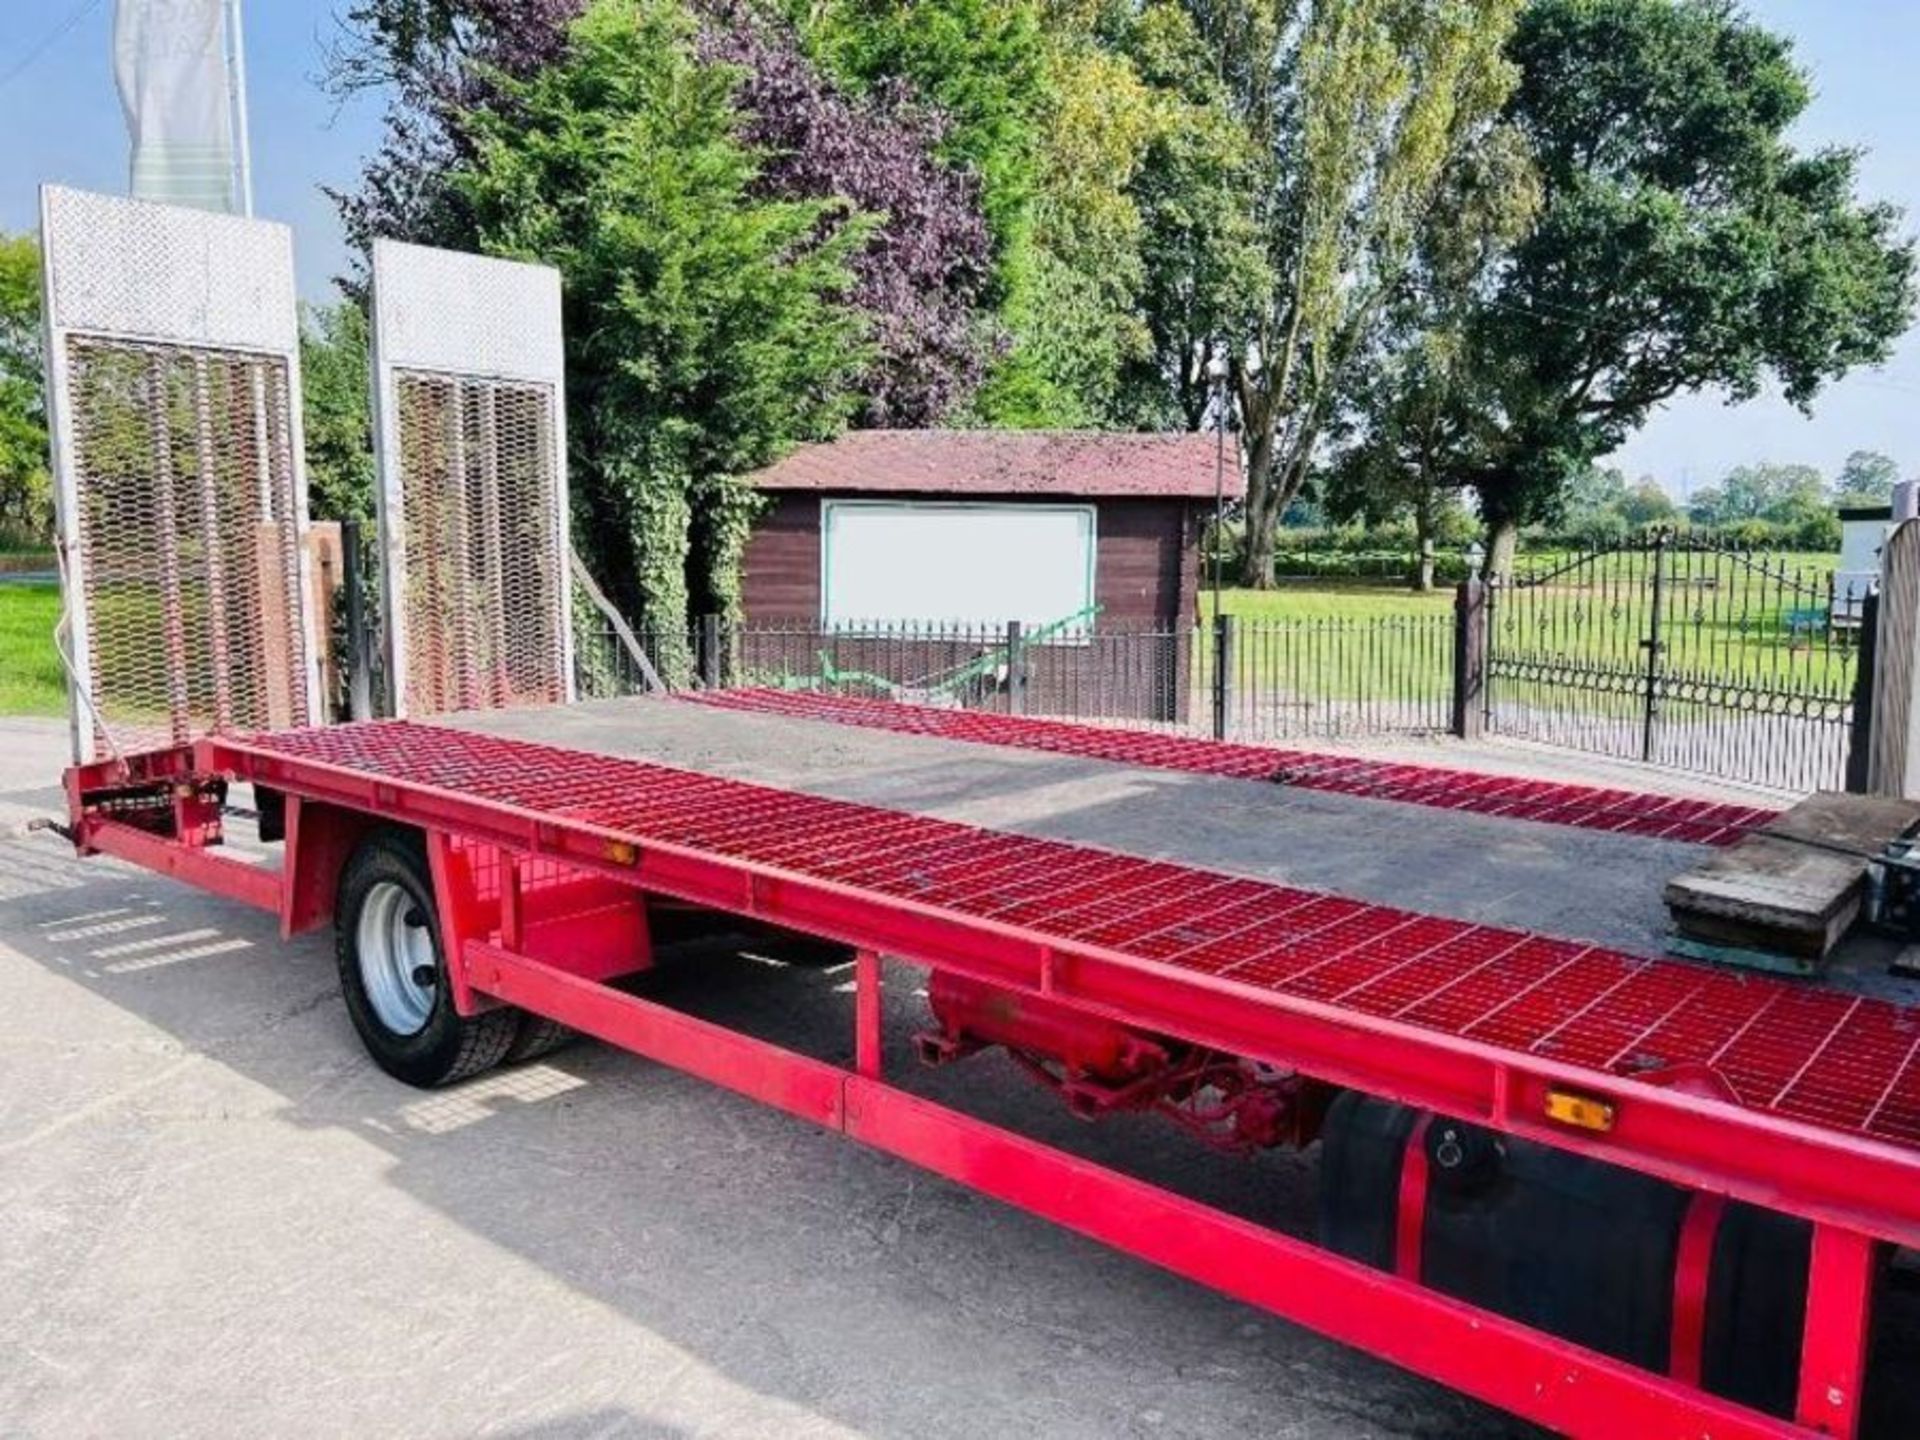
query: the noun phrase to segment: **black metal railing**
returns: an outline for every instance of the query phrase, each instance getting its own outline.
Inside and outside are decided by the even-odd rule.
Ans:
[[[898,623],[835,628],[806,620],[694,623],[683,630],[638,626],[630,633],[668,690],[714,685],[858,695],[931,705],[1140,726],[1250,740],[1433,734],[1452,725],[1453,620],[1449,607],[1437,604],[1427,614],[1293,619],[1227,617],[1221,624],[1136,626],[1096,624],[1065,632],[1015,624]],[[576,611],[576,672],[583,695],[631,694],[654,688],[607,617]],[[678,666],[661,663],[660,656],[683,656]]]
[[[1442,603],[1420,613],[1234,619],[1202,654],[1202,669],[1210,685],[1216,672],[1224,675],[1225,732],[1231,737],[1257,741],[1294,739],[1443,734],[1453,729],[1453,615]]]
[[[1845,784],[1849,751],[1859,745],[1860,636],[1868,597],[1813,559],[1732,551],[1657,535],[1640,544],[1541,558],[1509,579],[1429,597],[1325,595],[1323,613],[1225,617],[1196,624],[1131,626],[1096,620],[1054,626],[923,624],[828,626],[813,619],[729,621],[707,616],[680,627],[628,623],[586,588],[576,588],[573,636],[577,689],[586,698],[689,689],[750,686],[856,695],[1264,742],[1397,737],[1504,735],[1782,789],[1803,790]],[[375,714],[388,713],[378,636],[381,598],[371,564],[363,565],[360,613],[336,615],[335,642],[343,651],[359,636],[358,666]],[[360,697],[342,693],[336,711],[346,716]]]

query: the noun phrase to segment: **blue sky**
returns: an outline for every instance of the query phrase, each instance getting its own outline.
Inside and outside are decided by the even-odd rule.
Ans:
[[[334,209],[318,187],[351,183],[361,159],[378,142],[380,105],[369,96],[341,109],[319,84],[328,47],[339,37],[340,0],[245,0],[245,19],[257,214],[294,226],[302,295],[323,299],[346,260]],[[0,131],[9,141],[0,151],[0,227],[17,231],[37,225],[36,186],[44,179],[115,193],[127,188],[127,139],[111,69],[112,0],[0,0]],[[76,16],[77,20],[34,58],[34,51]]]
[[[341,0],[248,0],[247,16],[258,212],[295,226],[303,295],[322,299],[345,260],[338,224],[320,185],[347,185],[378,138],[378,103],[366,98],[340,108],[318,85]],[[42,178],[111,191],[126,186],[125,136],[110,73],[109,46],[112,0],[6,0],[0,12],[0,227],[21,231],[36,223],[35,187]],[[1821,396],[1810,419],[1774,398],[1731,409],[1712,396],[1688,397],[1667,407],[1615,459],[1631,474],[1652,473],[1677,494],[1712,482],[1733,466],[1765,459],[1815,464],[1830,474],[1855,447],[1891,453],[1908,474],[1920,475],[1920,330],[1914,331],[1884,369],[1857,374]],[[1800,129],[1803,143],[1864,146],[1863,193],[1905,206],[1910,233],[1920,225],[1920,5],[1911,0],[1747,0],[1754,17],[1795,37],[1800,60],[1813,71],[1819,97]]]

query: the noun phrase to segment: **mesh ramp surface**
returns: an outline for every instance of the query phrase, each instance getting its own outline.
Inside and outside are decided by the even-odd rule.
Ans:
[[[552,445],[554,393],[540,385],[404,371],[396,375],[402,509],[407,541],[403,596],[409,650],[405,672],[407,712],[415,715],[561,701],[567,697],[557,658],[564,655],[561,592],[568,582],[549,518],[564,503]]]
[[[127,751],[183,743],[195,734],[308,725],[308,658],[288,367],[280,357],[77,335],[65,339],[75,511],[89,631],[86,678],[97,745]]]
[[[1593,1071],[1628,1077],[1695,1068],[1713,1071],[1738,1107],[1920,1150],[1920,1011],[1871,998],[1664,961],[1518,931],[1429,916],[1304,889],[725,779],[666,766],[405,721],[263,735],[245,743],[259,751],[606,829],[644,845],[669,844],[1025,930],[1044,943],[1088,946],[1240,986],[1249,1003],[1307,1000]]]

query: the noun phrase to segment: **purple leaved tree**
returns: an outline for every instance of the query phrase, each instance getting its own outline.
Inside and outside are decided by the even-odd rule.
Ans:
[[[742,0],[711,0],[701,8],[699,48],[703,57],[738,68],[742,76],[737,98],[745,114],[744,138],[765,153],[762,182],[769,194],[794,198],[842,197],[859,210],[885,217],[871,245],[854,263],[853,302],[869,314],[876,359],[866,378],[865,424],[927,426],[970,397],[984,373],[979,312],[989,278],[990,244],[977,181],[933,158],[946,126],[943,117],[915,101],[902,84],[886,84],[855,100],[837,91],[803,54],[791,29],[756,12]]]

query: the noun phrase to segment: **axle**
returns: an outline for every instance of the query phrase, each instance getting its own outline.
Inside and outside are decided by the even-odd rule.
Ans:
[[[1299,1076],[1163,1036],[1144,1033],[1060,1003],[937,970],[929,979],[928,998],[937,1028],[916,1038],[921,1058],[930,1065],[947,1064],[987,1048],[1003,1047],[1021,1068],[1062,1100],[1073,1114],[1090,1122],[1118,1112],[1152,1112],[1173,1120],[1208,1145],[1236,1154],[1309,1141],[1325,1100]]]

